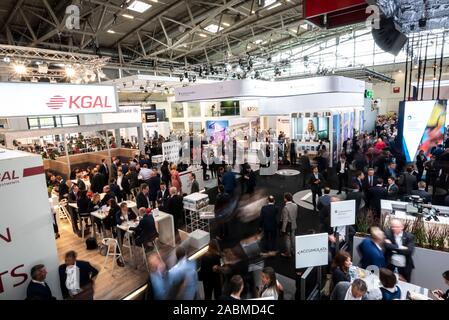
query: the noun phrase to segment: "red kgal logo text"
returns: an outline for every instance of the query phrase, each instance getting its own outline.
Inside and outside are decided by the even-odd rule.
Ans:
[[[69,96],[67,102],[67,99],[58,95],[54,95],[47,103],[48,107],[53,110],[58,110],[62,108],[66,105],[68,106],[68,109],[84,109],[105,108],[112,108],[112,106],[108,100],[109,96]]]

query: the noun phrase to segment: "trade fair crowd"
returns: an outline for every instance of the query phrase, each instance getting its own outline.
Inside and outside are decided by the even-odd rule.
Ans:
[[[311,188],[314,211],[319,213],[319,226],[311,232],[327,232],[329,236],[329,276],[322,295],[331,299],[350,300],[373,299],[393,300],[401,297],[398,280],[409,282],[413,271],[414,236],[405,230],[402,220],[391,219],[387,228],[382,230],[380,203],[382,199],[396,200],[408,195],[418,195],[428,203],[432,203],[439,187],[447,192],[449,184],[448,172],[436,167],[436,157],[448,152],[449,137],[445,138],[445,144],[433,149],[429,159],[420,151],[415,164],[407,164],[400,150],[396,149],[397,124],[396,117],[379,116],[376,122],[376,130],[371,134],[361,134],[344,142],[332,169],[328,167],[330,155],[324,144],[318,144],[316,157],[310,157],[307,151],[299,152],[295,141],[280,137],[288,147],[279,154],[281,162],[287,160],[290,168],[298,168],[302,176],[298,189]],[[105,232],[110,232],[113,238],[122,237],[115,228],[124,222],[134,220],[139,221],[134,233],[135,244],[151,250],[158,235],[152,211],[158,209],[173,215],[176,233],[184,223],[183,193],[178,168],[185,165],[165,162],[159,168],[154,166],[149,155],[139,155],[127,162],[113,156],[110,166],[105,158],[94,167],[75,170],[70,180],[48,173],[47,184],[60,201],[76,203],[77,211],[68,206],[74,232],[79,235],[82,221],[91,211],[106,208],[109,216],[102,221],[95,219],[95,226]],[[177,263],[169,269],[159,254],[151,253],[148,258],[149,276],[147,297],[151,299],[194,299],[198,293],[198,281],[203,281],[204,299],[217,299],[266,298],[283,299],[285,289],[277,279],[274,268],[264,267],[261,273],[261,287],[256,287],[250,273],[248,260],[236,257],[232,249],[220,249],[220,242],[233,232],[222,225],[211,229],[211,239],[207,251],[197,263],[190,261],[183,245],[176,248]],[[298,227],[298,206],[293,200],[292,193],[284,193],[283,205],[277,206],[274,196],[269,196],[260,213],[259,230],[262,235],[261,256],[265,258],[275,256],[279,253],[286,258],[294,257],[295,238]],[[347,234],[335,234],[330,225],[330,204],[341,199],[330,195],[332,185],[338,190],[338,195],[344,192],[347,200],[355,199],[357,220],[364,219],[370,222],[369,235],[357,248],[361,258],[360,269],[355,269],[351,264],[352,238],[357,231],[357,226],[350,226]],[[92,281],[99,272],[87,262],[77,261],[75,252],[67,252],[65,264],[60,267],[61,289],[66,299],[89,299],[93,297]],[[236,197],[237,177],[233,170],[234,163],[226,163],[223,156],[211,166],[202,161],[204,177],[218,178],[215,212],[217,219],[223,210],[227,210]],[[45,266],[39,265],[32,269],[33,280],[29,294],[29,299],[51,297],[45,284]],[[256,186],[256,174],[246,161],[240,167],[242,193],[253,193]],[[378,266],[381,285],[378,291],[368,291],[366,283],[357,275],[370,266]],[[195,174],[189,174],[190,193],[200,192]],[[147,145],[149,153],[155,152],[162,140],[154,139]],[[448,293],[438,289],[432,292],[437,299],[448,299]],[[135,200],[138,214],[129,209],[125,200]],[[81,277],[73,277],[73,268],[79,268]],[[443,277],[449,285],[449,271],[445,271]],[[34,289],[36,283],[43,284],[45,288]],[[117,264],[122,267],[124,262],[117,258]],[[449,196],[442,200],[449,206]],[[55,218],[55,235],[59,236]],[[292,263],[286,259],[284,263]]]

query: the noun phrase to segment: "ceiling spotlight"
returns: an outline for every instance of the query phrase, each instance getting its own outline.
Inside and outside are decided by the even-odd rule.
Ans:
[[[14,70],[16,74],[21,75],[26,74],[27,70],[26,66],[23,64],[18,63],[20,64],[15,64],[14,66]]]
[[[7,56],[3,58],[3,61],[6,63],[10,63],[11,61],[10,57],[7,57]]]
[[[70,78],[74,77],[76,73],[75,69],[74,69],[70,66],[66,66],[65,71],[67,77]]]

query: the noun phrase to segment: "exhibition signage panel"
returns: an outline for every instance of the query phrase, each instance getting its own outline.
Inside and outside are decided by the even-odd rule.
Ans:
[[[136,105],[137,106],[119,106],[117,112],[113,113],[108,113],[102,114],[102,117],[103,123],[130,123],[134,122],[141,123],[142,121],[141,114],[141,110],[140,106]]]
[[[295,260],[296,268],[305,268],[317,266],[328,265],[328,233],[319,233],[321,234],[316,234],[297,236],[295,238]]]
[[[402,102],[399,109],[398,135],[402,144],[402,150],[407,162],[415,161],[416,156],[420,150],[423,150],[427,158],[430,158],[432,148],[443,143],[446,126],[447,100],[433,100],[429,101],[410,101]]]
[[[0,116],[4,117],[50,115],[88,114],[117,112],[118,99],[115,86],[99,85],[46,84],[42,83],[0,83],[0,95],[2,99],[0,107]]]
[[[331,227],[335,227],[353,225],[355,224],[356,206],[356,200],[348,200],[346,201],[331,202]]]
[[[42,158],[38,155],[34,156],[22,152],[0,149],[0,200],[2,204],[0,215],[0,300],[22,300],[26,298],[26,289],[31,280],[30,273],[32,266],[39,264],[44,264],[48,272],[46,280],[54,296],[61,299],[58,269],[59,262],[57,254],[53,228],[53,216],[51,212],[47,191]]]
[[[274,82],[257,80],[237,80],[220,82],[209,84],[203,84],[187,87],[175,88],[175,96],[176,102],[184,102],[202,100],[210,100],[246,98],[252,99],[265,97],[269,98],[295,96],[307,95],[321,93],[333,93],[337,92],[352,93],[362,93],[362,99],[365,88],[364,81],[337,76],[330,76],[328,77],[319,77],[278,82]],[[314,95],[313,99],[317,100]]]

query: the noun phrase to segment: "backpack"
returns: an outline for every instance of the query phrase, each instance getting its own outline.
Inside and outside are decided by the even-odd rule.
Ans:
[[[91,237],[87,238],[85,242],[86,244],[86,249],[88,250],[92,250],[97,249],[98,246],[97,243],[96,239],[94,237]]]

